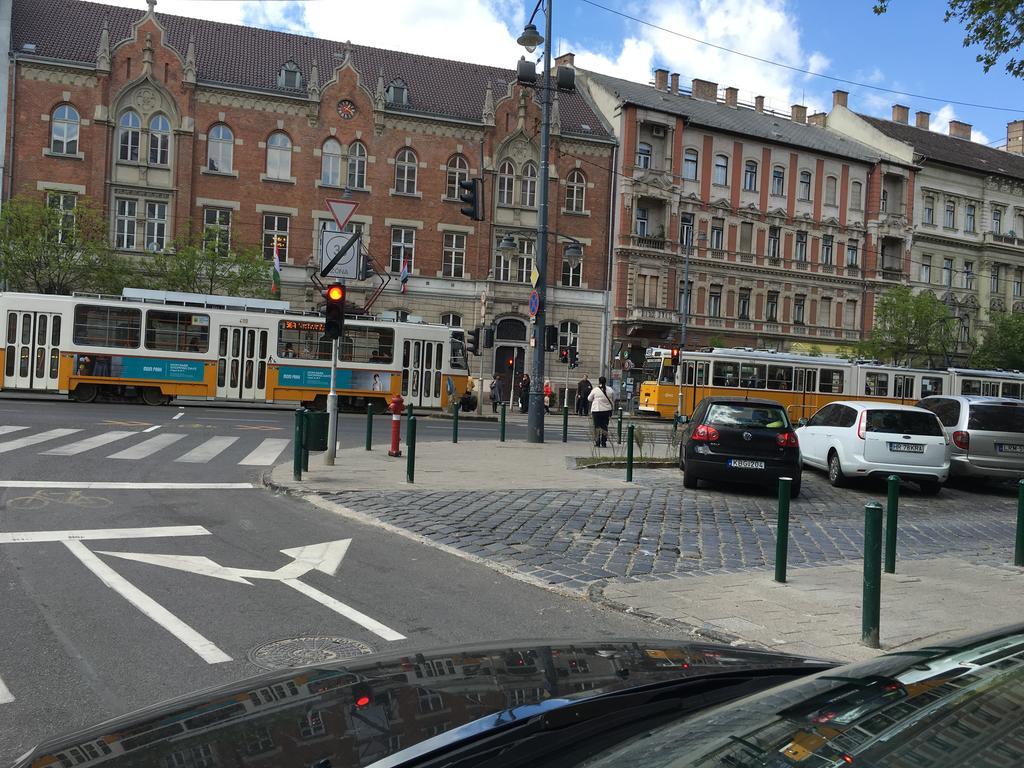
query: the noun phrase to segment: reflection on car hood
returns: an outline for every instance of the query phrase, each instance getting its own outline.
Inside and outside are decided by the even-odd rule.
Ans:
[[[341,664],[282,671],[171,702],[106,723],[37,748],[19,761],[19,768],[90,766],[160,766],[164,768],[208,768],[245,762],[260,766],[367,766],[385,759],[388,765],[502,725],[601,694],[694,675],[792,666],[810,661],[785,655],[709,644],[656,641],[625,641],[573,644],[538,642],[481,646],[399,656],[364,656]]]

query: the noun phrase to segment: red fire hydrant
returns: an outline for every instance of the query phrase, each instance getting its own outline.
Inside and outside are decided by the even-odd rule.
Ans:
[[[404,399],[397,393],[392,396],[388,408],[392,415],[391,444],[388,455],[392,457],[398,457],[402,456],[400,448],[401,426],[401,416],[404,411]]]

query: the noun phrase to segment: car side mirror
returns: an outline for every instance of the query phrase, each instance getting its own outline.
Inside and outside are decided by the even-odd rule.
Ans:
[[[798,426],[802,427],[807,425],[808,421],[806,418],[800,418],[798,421]]]

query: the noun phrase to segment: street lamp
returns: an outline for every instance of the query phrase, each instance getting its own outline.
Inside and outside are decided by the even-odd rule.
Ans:
[[[689,274],[690,258],[693,250],[692,237],[686,245],[684,256],[684,280],[682,305],[680,309],[680,340],[679,345],[680,353],[685,349],[690,299],[690,291]],[[678,369],[676,373],[678,383],[678,397],[676,417],[677,421],[683,416],[683,389],[685,381],[685,371],[682,358],[680,354]],[[701,247],[706,246],[707,235],[703,231],[696,237]]]

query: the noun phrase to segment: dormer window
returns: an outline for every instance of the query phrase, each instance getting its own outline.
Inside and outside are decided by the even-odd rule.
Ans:
[[[389,105],[398,106],[408,106],[408,89],[404,81],[400,79],[394,79],[387,87],[385,94],[386,101]]]
[[[292,61],[288,61],[281,67],[278,77],[278,86],[282,88],[297,89],[302,87],[302,75],[296,63]]]

